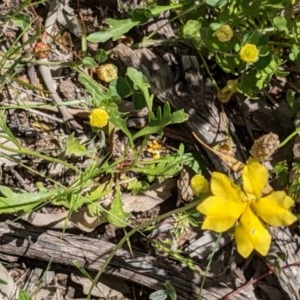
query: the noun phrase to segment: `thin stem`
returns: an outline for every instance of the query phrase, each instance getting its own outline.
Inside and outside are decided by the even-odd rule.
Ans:
[[[184,207],[178,208],[156,217],[143,223],[138,225],[126,234],[114,248],[110,253],[108,257],[103,265],[96,275],[88,293],[87,300],[91,300],[91,294],[93,289],[99,280],[101,276],[115,255],[116,253],[131,236],[135,233],[146,227],[151,225],[152,223],[157,222],[166,218],[174,214],[184,211],[186,211],[193,208],[199,204],[199,199],[190,203]]]

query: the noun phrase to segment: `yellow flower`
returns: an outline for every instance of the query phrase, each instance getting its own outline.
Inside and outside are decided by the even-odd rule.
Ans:
[[[92,127],[101,128],[107,125],[109,117],[107,111],[102,108],[95,108],[97,109],[93,109],[90,114],[90,124]]]
[[[229,25],[225,24],[221,24],[217,29],[215,33],[219,41],[224,42],[230,41],[231,40],[233,36],[233,32],[232,28]]]
[[[257,61],[259,57],[259,52],[257,48],[254,44],[245,44],[241,49],[239,53],[240,59],[248,63],[253,63]]]
[[[234,234],[237,245],[238,252],[246,259],[254,249],[262,255],[266,255],[269,250],[271,242],[271,236],[264,223],[273,226],[288,226],[296,221],[297,217],[291,213],[289,209],[293,206],[294,202],[284,191],[274,191],[263,197],[262,191],[266,184],[268,179],[268,171],[263,165],[252,159],[247,163],[242,172],[243,183],[242,188],[231,181],[229,177],[219,172],[214,172],[212,175],[211,185],[212,195],[202,202],[197,208],[202,213],[206,216],[201,229],[207,229],[219,232],[223,232],[236,225]]]
[[[190,186],[192,190],[194,195],[199,195],[200,193],[204,193],[208,192],[209,188],[209,186],[208,182],[205,177],[199,174],[197,174],[193,176],[190,182]]]
[[[113,80],[118,78],[118,70],[116,66],[112,64],[103,64],[105,65],[100,65],[96,70],[97,75],[98,77],[101,81],[109,83],[110,82]]]

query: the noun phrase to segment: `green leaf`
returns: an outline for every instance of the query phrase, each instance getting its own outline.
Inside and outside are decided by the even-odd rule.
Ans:
[[[30,16],[26,14],[21,13],[18,15],[13,17],[11,20],[15,26],[20,28],[23,29],[27,28],[30,24],[31,20],[30,21]]]
[[[191,39],[200,38],[200,31],[202,24],[197,20],[188,20],[185,24],[182,32],[183,38],[187,39]]]
[[[156,116],[152,113],[152,115],[150,112],[150,121],[148,125],[132,136],[134,140],[143,136],[151,134],[159,134],[167,125],[172,124],[181,123],[187,120],[189,115],[185,113],[183,109],[177,111],[171,114],[169,102],[165,102],[163,112],[161,112],[161,108],[160,107],[158,108]]]
[[[123,205],[121,197],[120,191],[117,191],[117,193],[116,197],[112,200],[111,207],[108,213],[107,214],[107,218],[108,222],[114,225],[114,226],[122,228],[123,227],[127,226],[127,220],[130,215],[130,214],[125,212],[123,209]]]
[[[158,15],[162,13],[172,9],[176,9],[182,7],[182,4],[177,4],[175,5],[160,6],[156,6],[152,8],[151,9],[151,14],[154,16]]]
[[[79,157],[84,155],[87,154],[87,150],[85,146],[80,143],[81,142],[79,138],[75,138],[74,133],[71,134],[71,135],[67,137],[66,142],[66,156],[67,154],[69,156],[74,155]]]
[[[153,96],[150,96],[149,91],[150,85],[148,80],[146,76],[143,75],[143,73],[133,68],[128,67],[127,72],[126,71],[126,76],[132,81],[134,89],[139,89],[143,95],[146,103],[146,105],[149,111],[152,111],[153,101]],[[140,109],[142,106],[141,102],[138,106]],[[138,96],[136,96],[136,99],[138,99]]]
[[[168,295],[171,299],[172,300],[177,300],[177,297],[176,292],[173,286],[170,281],[167,280],[165,284],[165,288]]]
[[[111,39],[115,41],[125,34],[134,27],[140,24],[140,21],[134,21],[130,18],[131,19],[126,19],[118,20],[107,18],[109,19],[106,19],[107,24],[111,27],[103,31],[93,33],[87,36],[87,40],[90,42],[95,43],[103,43]]]
[[[220,7],[224,5],[229,1],[227,0],[207,0],[205,1],[206,3],[207,4],[214,7]]]
[[[79,74],[79,79],[80,83],[82,83],[86,89],[88,93],[90,93],[94,101],[96,102],[97,106],[100,106],[101,104],[107,97],[103,92],[99,83],[98,83],[89,76],[85,74]]]
[[[116,89],[121,98],[125,98],[128,97],[133,94],[134,91],[131,86],[125,78],[119,77],[114,83],[116,87]]]
[[[89,67],[96,67],[98,65],[96,61],[95,62],[94,58],[90,57],[85,57],[84,59],[83,57],[82,63],[84,66]]]
[[[149,299],[152,300],[163,300],[167,299],[168,295],[166,291],[164,290],[160,290],[153,292],[149,295]]]
[[[101,49],[98,49],[94,55],[93,56],[95,60],[96,60],[98,64],[101,64],[105,62],[108,58],[108,56],[105,50]]]
[[[297,58],[299,54],[300,50],[298,46],[294,44],[293,45],[291,49],[291,53],[289,54],[289,58],[291,61],[295,61]]]
[[[106,108],[108,113],[110,117],[110,121],[114,126],[122,131],[128,138],[131,145],[132,147],[133,145],[133,139],[132,135],[128,129],[126,124],[126,120],[124,120],[121,116],[119,110],[118,112],[118,107],[115,103],[111,102],[113,103],[109,103]]]
[[[42,203],[47,199],[58,192],[52,191],[43,192],[35,193],[26,193],[28,192],[21,193],[17,193],[9,188],[4,186],[0,186],[0,193],[3,195],[0,199],[0,213],[15,213],[19,211],[23,211],[27,212],[32,210],[35,207]]]
[[[287,34],[289,33],[288,26],[287,28],[287,23],[288,23],[285,17],[281,16],[276,16],[273,20],[274,25],[279,31],[283,31]]]
[[[18,300],[30,300],[32,299],[29,293],[21,289],[19,289],[18,294]]]
[[[256,77],[256,72],[255,70],[251,70],[251,71],[242,75],[241,78],[240,83],[238,87],[238,90],[245,95],[251,98],[257,98],[258,89],[256,85],[257,78]]]

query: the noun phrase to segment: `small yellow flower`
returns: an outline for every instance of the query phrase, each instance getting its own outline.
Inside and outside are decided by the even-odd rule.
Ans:
[[[209,185],[208,182],[204,176],[199,174],[197,174],[193,176],[190,182],[190,186],[192,190],[194,195],[198,195],[201,193],[207,193],[209,189]]]
[[[103,64],[105,65],[101,65],[96,69],[96,73],[98,77],[101,81],[109,83],[110,82],[113,80],[118,78],[118,70],[116,66],[112,64]]]
[[[92,127],[101,128],[102,128],[107,125],[109,117],[107,111],[102,108],[95,108],[97,109],[93,109],[90,114],[90,124]]]
[[[147,152],[151,153],[152,154],[152,158],[154,159],[158,159],[162,156],[160,156],[160,152],[163,150],[163,146],[156,140],[153,140],[151,141],[150,141],[147,148]]]
[[[254,44],[245,44],[241,49],[239,53],[240,59],[248,63],[253,63],[257,61],[259,57],[259,52],[257,48]]]
[[[229,25],[225,24],[221,24],[217,29],[215,33],[219,41],[223,42],[227,42],[231,40],[233,36],[233,31],[232,29]]]
[[[247,163],[242,172],[243,183],[242,187],[233,183],[228,176],[218,172],[213,172],[211,183],[212,196],[205,199],[196,209],[207,216],[202,225],[202,229],[207,229],[219,232],[223,232],[235,225],[235,238],[237,245],[237,249],[241,256],[247,258],[254,249],[262,255],[266,255],[269,250],[271,242],[271,236],[266,227],[265,223],[272,226],[286,226],[290,225],[296,221],[297,217],[291,213],[289,209],[293,206],[294,202],[284,191],[274,191],[265,196],[261,194],[268,180],[268,171],[263,165],[252,159]]]

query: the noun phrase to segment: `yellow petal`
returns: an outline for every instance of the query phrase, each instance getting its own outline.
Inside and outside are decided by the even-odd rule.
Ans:
[[[211,183],[211,190],[214,195],[227,200],[230,201],[242,202],[242,192],[239,186],[234,184],[230,179],[229,177],[221,173],[217,172],[213,172],[212,174]]]
[[[286,195],[285,191],[277,191],[273,192],[267,196],[260,199],[258,201],[251,204],[253,209],[260,218],[265,222],[270,225],[275,226],[286,226],[290,225],[296,221],[297,217],[288,210],[294,205],[293,199]]]
[[[223,232],[227,230],[234,225],[234,224],[238,219],[245,209],[248,203],[242,202],[231,201],[225,198],[221,198],[217,196],[210,196],[197,206],[197,210],[201,212],[202,214],[207,215],[202,225],[202,229],[207,229],[212,230],[218,232]]]
[[[268,179],[268,171],[263,165],[256,161],[252,159],[250,159],[246,166],[244,168],[242,172],[243,182],[243,187],[245,192],[256,196],[257,200],[258,199],[262,196],[261,195],[262,190],[266,184]]]
[[[251,210],[250,207],[247,207],[244,213],[241,217],[240,221],[235,231],[235,238],[237,245],[237,249],[241,256],[247,258],[251,253],[254,249],[261,254],[265,256],[268,252],[270,247],[271,241],[271,237],[268,231],[259,219],[255,215]]]

